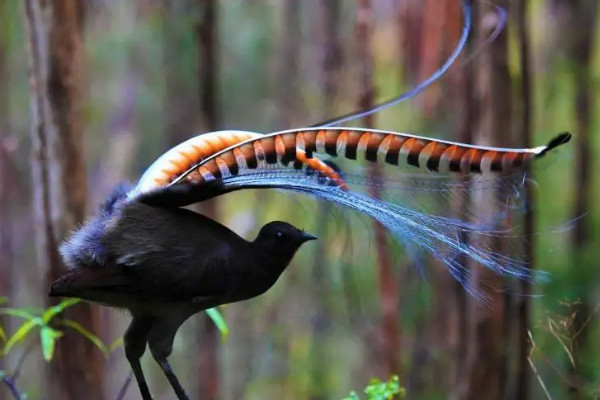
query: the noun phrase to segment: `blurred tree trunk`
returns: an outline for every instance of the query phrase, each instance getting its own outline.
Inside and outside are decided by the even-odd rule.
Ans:
[[[163,62],[165,85],[164,115],[165,123],[165,137],[169,148],[174,146],[188,139],[197,132],[201,125],[201,121],[197,118],[200,108],[198,93],[195,89],[198,81],[198,71],[195,58],[189,56],[198,51],[199,45],[195,43],[198,16],[199,6],[195,0],[186,0],[178,1],[162,0],[164,30],[163,55]]]
[[[423,19],[421,36],[422,40],[420,48],[419,61],[420,59],[419,73],[417,78],[418,82],[424,81],[434,71],[438,69],[441,62],[443,45],[444,38],[448,37],[447,23],[449,16],[447,15],[446,4],[447,0],[426,0],[422,2],[423,4]],[[422,97],[425,115],[430,118],[434,117],[434,110],[437,104],[439,96],[439,85],[434,85],[425,92]]]
[[[378,265],[379,299],[382,316],[379,337],[381,345],[377,350],[380,370],[377,375],[386,376],[393,374],[400,374],[400,345],[401,341],[397,315],[399,286],[395,275],[392,269],[385,228],[378,223],[374,223]],[[359,0],[358,4],[356,24],[357,60],[359,71],[359,93],[358,108],[364,110],[369,109],[374,105],[375,89],[373,85],[374,67],[373,63],[372,38],[371,34],[373,27],[372,5],[370,0]],[[381,172],[376,166],[369,166],[369,180],[381,181]],[[373,115],[364,117],[363,122],[366,127],[374,127]],[[371,196],[380,197],[378,186],[374,186],[370,188]]]
[[[592,243],[590,233],[590,218],[578,218],[591,211],[593,183],[591,179],[592,167],[592,153],[591,126],[594,107],[594,92],[593,77],[595,73],[593,66],[593,53],[596,33],[598,1],[594,0],[571,2],[574,7],[575,20],[572,24],[579,29],[573,29],[575,35],[572,39],[570,50],[571,55],[570,59],[574,61],[574,76],[576,91],[575,109],[576,113],[576,130],[578,137],[575,157],[576,161],[575,178],[576,185],[575,202],[573,217],[577,218],[572,238],[575,265],[581,265],[582,256]],[[581,302],[575,309],[575,319],[572,327],[572,331],[576,354],[576,364],[573,369],[573,381],[578,383],[578,387],[571,391],[573,398],[582,399],[586,396],[585,381],[592,379],[594,372],[581,360],[587,358],[587,349],[589,345],[589,321],[592,316],[596,295],[593,287],[588,287],[586,293],[581,293]]]
[[[475,289],[488,296],[489,305],[477,298],[472,298],[470,302],[469,323],[469,340],[467,372],[467,398],[475,400],[495,400],[503,398],[507,381],[506,370],[506,352],[507,340],[505,333],[507,311],[504,294],[504,278],[489,269],[479,267],[472,270],[472,284]],[[478,75],[479,81],[477,91],[480,101],[479,123],[477,127],[477,132],[489,132],[489,138],[480,135],[474,141],[481,144],[511,144],[505,138],[510,135],[512,127],[511,100],[512,102],[511,81],[508,69],[508,32],[505,28],[500,35],[484,50],[477,61]],[[484,197],[477,191],[474,205],[478,212],[494,213],[498,211],[489,205],[497,203],[492,197],[500,194],[486,192]],[[481,21],[492,22],[483,26],[480,37],[487,38],[496,26],[495,10],[490,10],[488,14],[482,14]],[[502,252],[500,243],[493,241],[487,245]],[[497,2],[501,7],[508,8],[507,0]]]
[[[322,107],[322,115],[319,117],[325,120],[333,117],[335,112],[335,104],[338,93],[338,82],[340,71],[342,67],[342,46],[339,39],[339,32],[341,5],[339,0],[319,0],[319,14],[321,19],[317,21],[321,32],[320,45],[321,85],[324,93]]]
[[[517,35],[519,41],[520,81],[519,96],[521,100],[520,109],[519,137],[517,143],[519,147],[529,148],[533,147],[532,134],[532,106],[533,80],[531,74],[531,67],[530,54],[531,50],[529,28],[527,13],[529,4],[529,0],[511,0],[514,11]],[[520,286],[521,294],[515,298],[516,306],[516,324],[517,329],[515,385],[515,390],[512,397],[516,400],[525,400],[529,398],[530,367],[528,362],[530,351],[530,346],[528,334],[530,327],[530,302],[531,286],[529,282],[523,281]],[[524,234],[527,239],[524,244],[524,248],[527,265],[531,270],[535,268],[536,223],[535,218],[535,199],[532,184],[527,181],[525,191],[525,201],[529,206],[525,209],[524,224]],[[528,169],[527,174],[532,172]]]
[[[590,233],[590,218],[580,218],[592,210],[592,154],[593,142],[591,138],[591,130],[592,114],[594,109],[593,60],[597,20],[598,0],[552,0],[550,4],[557,19],[557,33],[554,48],[559,50],[564,49],[568,67],[571,71],[576,92],[575,102],[576,130],[577,136],[575,161],[575,202],[573,211],[574,225],[571,238],[573,259],[573,265],[580,265],[585,262],[584,255],[593,243]],[[568,390],[574,399],[582,399],[586,396],[585,387],[586,380],[593,379],[593,372],[584,361],[588,352],[589,340],[589,322],[594,305],[596,284],[588,284],[580,285],[577,295],[581,301],[573,309],[574,320],[571,329],[574,348],[573,355],[575,363],[571,371],[571,381],[575,385]]]
[[[9,153],[5,147],[4,140],[6,137],[4,129],[0,133],[0,297],[6,297],[10,299],[13,293],[13,275],[12,271],[13,265],[13,253],[11,236],[13,222],[11,217],[10,200],[11,187],[14,187],[8,168],[11,161],[9,158]],[[0,327],[7,332],[9,331],[9,318],[0,315]],[[9,392],[3,387],[0,391],[0,400],[8,399]],[[4,103],[0,107],[0,120],[7,115],[3,111]],[[5,86],[0,83],[0,93]],[[5,365],[2,361],[2,355],[0,355],[0,364]],[[0,63],[0,70],[2,68]]]
[[[10,133],[9,111],[7,101],[8,66],[6,54],[7,50],[5,46],[5,30],[0,27],[0,93],[5,94],[0,96],[0,297],[12,298],[13,278],[13,252],[11,236],[13,220],[11,217],[10,198],[15,198],[13,191],[14,187],[9,170],[9,165],[11,161],[9,152],[5,145],[5,141],[7,140]],[[0,316],[0,325],[5,331],[9,331],[8,323],[10,319],[5,316]],[[5,16],[7,1],[0,3],[0,14]],[[9,392],[3,388],[0,392],[0,400],[8,398]]]
[[[47,271],[45,293],[50,284],[65,269],[57,250],[58,243],[84,219],[86,200],[86,178],[82,144],[83,124],[81,107],[82,101],[82,45],[83,3],[76,0],[57,0],[51,1],[27,0],[24,5],[28,24],[30,59],[31,108],[31,134],[33,146],[32,168],[33,174],[34,212],[36,225],[37,258],[41,270]],[[46,384],[48,398],[65,399],[103,399],[102,374],[102,355],[95,346],[81,335],[69,332],[58,342],[54,360],[50,366]],[[65,311],[65,318],[73,319],[94,332],[98,328],[96,310],[85,302]]]
[[[331,312],[327,294],[330,287],[327,264],[327,216],[331,211],[331,205],[324,202],[319,202],[317,224],[315,233],[318,238],[323,238],[315,243],[314,257],[312,269],[311,287],[314,294],[314,305],[316,313],[312,319],[312,328],[310,344],[310,396],[310,400],[324,400],[329,398],[327,390],[327,380],[328,368],[326,342],[328,335]],[[338,83],[337,79],[341,68],[341,46],[338,35],[340,11],[340,0],[319,0],[319,17],[315,29],[320,31],[319,37],[321,77],[319,85],[322,87],[323,99],[321,106],[322,113],[318,119],[327,120],[333,116],[338,90]]]
[[[197,28],[197,43],[199,47],[199,77],[200,85],[199,89],[200,107],[200,112],[203,117],[204,123],[208,131],[213,131],[219,129],[219,98],[218,93],[219,75],[218,48],[219,44],[218,7],[216,0],[199,0],[200,8],[201,18]]]
[[[420,74],[420,60],[422,36],[423,6],[426,0],[403,0],[397,2],[398,7],[399,47],[399,52],[402,56],[403,64],[403,75],[401,80],[409,84],[416,82]]]
[[[431,340],[427,347],[432,358],[439,361],[435,366],[434,374],[427,383],[446,391],[448,399],[462,399],[466,397],[465,372],[467,367],[466,356],[469,344],[468,327],[468,295],[464,288],[448,271],[446,265],[433,259],[434,268],[433,277],[433,299],[434,305],[428,329],[431,334],[431,338],[416,340]],[[478,109],[478,101],[475,95],[476,68],[473,62],[449,71],[437,86],[442,86],[444,91],[433,112],[436,123],[448,123],[445,115],[457,115],[460,117],[455,121],[456,127],[455,140],[464,143],[472,143]],[[438,30],[443,38],[439,45],[438,57],[429,63],[426,71],[430,73],[438,68],[455,48],[461,35],[464,19],[459,1],[446,1],[445,19],[431,22],[435,24],[428,28]],[[470,195],[467,191],[463,197],[456,197],[448,206],[456,217],[468,215],[472,203]],[[474,26],[463,53],[468,55],[475,46],[476,30]],[[470,267],[468,258],[460,255],[457,261],[468,270]],[[461,241],[466,243],[470,240],[466,232],[462,232]],[[461,180],[460,184],[466,186],[467,182],[460,178],[456,178]],[[426,389],[425,385],[421,384],[422,389]],[[428,0],[430,4],[436,0]],[[421,79],[427,77],[421,74]],[[457,101],[445,99],[459,99]]]
[[[283,7],[282,14],[282,31],[280,45],[281,46],[278,75],[279,74],[278,104],[279,118],[278,125],[285,129],[291,128],[301,123],[299,116],[301,114],[299,108],[300,88],[298,81],[301,59],[300,55],[301,49],[300,45],[301,35],[300,19],[302,14],[301,0],[284,0],[282,6]]]
[[[199,110],[203,120],[203,125],[208,132],[218,130],[220,126],[219,117],[219,103],[218,90],[219,78],[218,48],[219,44],[218,29],[218,5],[216,0],[199,0],[200,20],[196,27],[196,43],[198,47],[199,89],[200,106]],[[218,330],[208,315],[204,313],[201,318],[197,333],[198,345],[199,375],[198,398],[213,400],[218,398],[221,384],[218,353],[220,347]],[[203,213],[213,218],[217,217],[218,211],[216,206],[217,202],[213,200],[202,204]]]

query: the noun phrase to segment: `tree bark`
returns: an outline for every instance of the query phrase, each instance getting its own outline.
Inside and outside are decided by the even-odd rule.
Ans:
[[[219,76],[218,72],[219,68],[218,55],[219,38],[218,31],[218,6],[216,0],[200,0],[201,12],[201,19],[198,25],[197,34],[197,42],[199,45],[199,75],[200,85],[199,89],[200,99],[200,111],[204,120],[204,124],[209,131],[217,130],[219,126],[219,99],[218,92]]]
[[[0,297],[6,297],[10,299],[12,296],[13,280],[13,249],[11,235],[13,220],[11,216],[10,198],[15,198],[14,187],[9,170],[11,161],[9,152],[5,145],[5,141],[8,137],[10,129],[9,113],[6,94],[0,97]],[[0,28],[0,93],[7,93],[8,69],[4,36],[5,31]],[[6,331],[8,331],[9,318],[5,316],[0,316],[0,326]],[[0,390],[0,400],[4,400],[8,395],[7,390]],[[6,2],[3,2],[0,6],[0,11],[7,12]]]
[[[279,62],[278,70],[280,86],[278,95],[279,99],[278,106],[280,117],[278,123],[283,129],[288,129],[298,125],[300,123],[299,118],[300,113],[298,100],[300,91],[298,83],[299,67],[301,61],[300,52],[301,49],[299,45],[301,38],[300,20],[302,4],[302,0],[284,0],[283,5],[282,18],[283,22],[281,40],[281,58]]]
[[[10,299],[12,297],[13,279],[12,269],[13,267],[13,251],[11,238],[12,224],[11,212],[9,199],[12,185],[10,176],[8,170],[8,164],[10,163],[9,154],[4,145],[3,140],[5,137],[3,130],[0,134],[0,256],[0,297],[6,297]],[[9,331],[9,318],[0,315],[0,325],[4,331]],[[8,399],[8,393],[3,388],[0,392],[0,400]],[[0,118],[4,114],[0,105]],[[0,90],[5,86],[0,83]],[[2,361],[2,356],[0,356],[0,364]]]
[[[33,176],[34,212],[36,224],[36,252],[40,270],[46,270],[46,284],[43,290],[64,271],[64,266],[57,250],[58,243],[84,219],[87,189],[83,151],[83,122],[81,109],[82,97],[82,41],[83,3],[76,0],[26,0],[25,7],[29,38],[31,102],[31,135],[33,146],[32,166]],[[83,336],[69,332],[58,342],[54,360],[50,366],[47,382],[48,398],[73,399],[104,399],[102,384],[102,354]],[[97,311],[88,304],[82,303],[66,311],[64,317],[75,320],[93,331],[97,328]]]
[[[379,290],[379,299],[382,315],[379,337],[381,341],[381,345],[377,359],[381,361],[379,375],[386,376],[393,374],[400,374],[400,332],[397,325],[398,294],[400,289],[391,265],[387,243],[386,229],[378,223],[374,223],[377,254]],[[358,5],[356,27],[357,57],[359,68],[359,98],[358,102],[359,108],[365,110],[371,108],[374,104],[375,89],[372,82],[374,71],[371,42],[372,22],[372,5],[370,0],[359,0]],[[376,166],[370,166],[369,179],[379,181],[381,172]],[[374,124],[373,114],[363,118],[364,126],[373,128]],[[378,198],[379,194],[377,187],[372,187],[369,194]]]
[[[218,5],[216,0],[199,0],[200,18],[196,31],[196,39],[199,56],[199,87],[200,111],[205,129],[210,132],[218,130],[220,124],[218,87],[219,81],[218,66],[218,48],[219,44],[218,29]],[[199,351],[198,358],[200,363],[199,368],[199,377],[198,398],[213,400],[219,398],[219,389],[221,385],[221,378],[219,370],[219,331],[207,314],[203,314],[197,334]],[[202,212],[215,219],[218,213],[216,200],[202,203]]]
[[[320,11],[319,14],[322,19],[318,21],[321,32],[320,60],[321,68],[321,84],[323,88],[323,114],[319,117],[325,120],[333,117],[335,110],[335,104],[338,91],[338,81],[339,75],[342,65],[342,46],[339,39],[339,31],[341,4],[338,0],[319,0]]]
[[[435,303],[430,329],[434,338],[433,347],[446,353],[447,362],[440,365],[433,382],[447,390],[447,396],[449,400],[464,399],[468,388],[467,367],[467,354],[470,343],[469,320],[469,296],[462,284],[449,274],[446,266],[434,259],[435,270],[433,295]],[[443,97],[452,99],[457,97],[458,101],[440,101],[439,106],[434,112],[437,116],[452,113],[460,116],[456,124],[455,139],[462,143],[473,143],[479,109],[479,103],[476,92],[476,84],[478,73],[475,63],[471,62],[448,72],[444,79],[455,77],[445,87]],[[438,20],[436,28],[443,32],[444,41],[442,45],[447,55],[456,44],[461,34],[464,19],[459,2],[446,2],[447,12],[444,25]],[[457,218],[468,214],[473,204],[470,192],[466,191],[463,197],[457,197],[448,205]],[[468,55],[474,49],[477,35],[477,16],[474,8],[472,32],[462,53]],[[457,261],[466,270],[465,275],[469,275],[471,266],[469,258],[459,254]],[[467,232],[462,232],[460,239],[462,243],[468,243],[470,239]],[[458,176],[457,181],[466,187],[468,184],[466,179]],[[433,64],[430,68],[436,68]]]
[[[421,68],[420,69],[421,60],[420,60],[422,36],[423,14],[423,5],[426,0],[405,0],[397,2],[398,8],[399,45],[400,47],[399,54],[402,54],[403,66],[403,75],[400,81],[404,81],[408,84],[413,84],[418,81]]]
[[[197,50],[189,46],[195,44],[191,41],[186,38],[196,38],[196,27],[189,22],[189,15],[193,15],[199,12],[199,7],[194,0],[173,1],[169,0],[160,0],[163,11],[164,34],[163,51],[163,62],[165,85],[165,97],[164,108],[165,130],[164,134],[168,147],[172,147],[190,138],[190,134],[195,134],[200,126],[200,121],[197,117],[200,106],[198,92],[193,89],[197,86],[198,71],[194,60],[181,56]]]
[[[473,298],[470,302],[470,308],[468,364],[468,389],[467,398],[475,400],[495,400],[503,398],[506,382],[506,347],[507,343],[505,335],[506,319],[506,309],[504,293],[504,279],[496,273],[485,268],[473,268],[472,277],[472,284],[474,288],[488,296],[489,304],[485,304],[481,299]],[[479,136],[475,142],[490,144],[507,143],[506,137],[512,130],[511,117],[511,82],[508,70],[508,34],[506,28],[494,41],[485,49],[477,63],[481,104],[478,132],[490,132],[490,137]],[[492,197],[501,195],[501,193],[489,193],[489,198],[486,190],[486,198],[477,198],[474,207],[483,207],[476,213],[487,212],[494,213],[498,211],[485,205],[497,203]],[[481,33],[481,37],[487,37],[496,26],[485,26]],[[494,241],[488,244],[497,251],[501,251],[501,243]],[[496,2],[504,8],[508,8],[507,0]],[[482,15],[482,21],[491,20]]]
[[[331,312],[327,299],[328,285],[329,280],[327,264],[327,255],[326,240],[317,240],[312,269],[311,286],[314,296],[315,315],[311,319],[312,323],[309,360],[310,358],[310,400],[324,400],[330,397],[327,391],[326,379],[328,371],[325,343],[330,326]],[[319,17],[316,29],[321,31],[319,39],[320,45],[320,85],[323,89],[322,113],[318,119],[327,120],[333,116],[338,90],[338,83],[337,79],[341,68],[341,45],[338,37],[340,6],[339,0],[319,0]],[[317,225],[315,233],[318,238],[327,238],[327,216],[331,211],[331,205],[324,202],[319,203]]]
[[[521,77],[519,92],[521,100],[519,133],[518,146],[526,148],[533,148],[532,133],[532,104],[533,82],[531,78],[530,43],[530,37],[527,20],[528,0],[513,0],[511,3],[514,8],[517,35],[519,39],[519,54]],[[528,335],[530,327],[530,302],[531,286],[529,282],[524,281],[520,284],[522,294],[516,300],[516,315],[517,328],[515,390],[512,397],[516,400],[525,400],[529,398],[529,391],[530,367],[528,362],[530,351],[530,345]],[[530,182],[526,182],[525,191],[525,202],[529,205],[525,211],[524,222],[524,235],[528,238],[524,245],[527,268],[535,269],[535,247],[536,243],[535,230],[535,202],[534,191]],[[529,176],[532,170],[527,170]]]

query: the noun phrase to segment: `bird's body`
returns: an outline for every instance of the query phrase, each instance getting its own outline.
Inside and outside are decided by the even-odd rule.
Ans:
[[[145,313],[160,313],[167,311],[174,305],[194,301],[195,305],[208,308],[257,296],[273,285],[291,258],[285,256],[280,260],[260,243],[248,242],[224,226],[204,216],[186,209],[172,209],[158,208],[135,202],[125,206],[107,221],[108,226],[100,240],[106,262],[75,267],[52,287],[52,295],[72,296]]]
[[[180,325],[191,316],[203,310],[223,304],[249,299],[264,293],[276,282],[302,243],[315,238],[285,222],[274,221],[265,225],[253,242],[247,241],[216,221],[186,209],[154,207],[137,201],[128,201],[124,189],[118,189],[101,208],[99,214],[76,232],[61,247],[61,253],[70,270],[51,285],[50,296],[74,297],[115,307],[128,309],[134,318],[125,336],[125,350],[139,384],[144,399],[151,399],[139,362],[147,343],[154,357],[164,371],[180,399],[187,398],[166,360],[171,351],[175,334]]]

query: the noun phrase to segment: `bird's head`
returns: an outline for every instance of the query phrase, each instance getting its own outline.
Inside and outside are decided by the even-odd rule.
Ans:
[[[254,242],[262,254],[267,258],[269,262],[283,270],[289,263],[296,252],[302,244],[308,241],[317,239],[316,237],[301,230],[288,223],[280,221],[272,221],[262,227]]]

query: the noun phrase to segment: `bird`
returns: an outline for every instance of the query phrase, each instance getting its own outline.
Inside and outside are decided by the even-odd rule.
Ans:
[[[175,335],[182,323],[196,313],[219,305],[246,300],[260,295],[273,286],[303,243],[317,238],[286,222],[274,221],[263,226],[254,241],[247,241],[216,221],[182,207],[242,189],[280,189],[303,194],[345,206],[374,218],[394,233],[431,252],[445,263],[455,278],[462,276],[455,255],[463,254],[500,273],[527,279],[528,269],[479,248],[475,244],[459,242],[455,231],[467,229],[476,233],[474,225],[427,215],[357,192],[338,165],[322,156],[327,156],[425,169],[435,173],[482,174],[486,172],[501,173],[526,167],[533,160],[570,140],[569,133],[560,134],[546,145],[530,149],[511,149],[469,145],[390,131],[334,127],[314,127],[262,134],[244,131],[219,131],[197,136],[167,151],[150,166],[135,185],[118,185],[99,208],[97,214],[69,236],[60,246],[60,254],[68,270],[50,286],[49,296],[70,297],[129,310],[132,320],[124,336],[124,348],[143,399],[152,398],[139,361],[147,346],[166,376],[179,400],[189,399],[168,361]],[[453,254],[446,256],[436,251],[441,244],[450,248]]]

